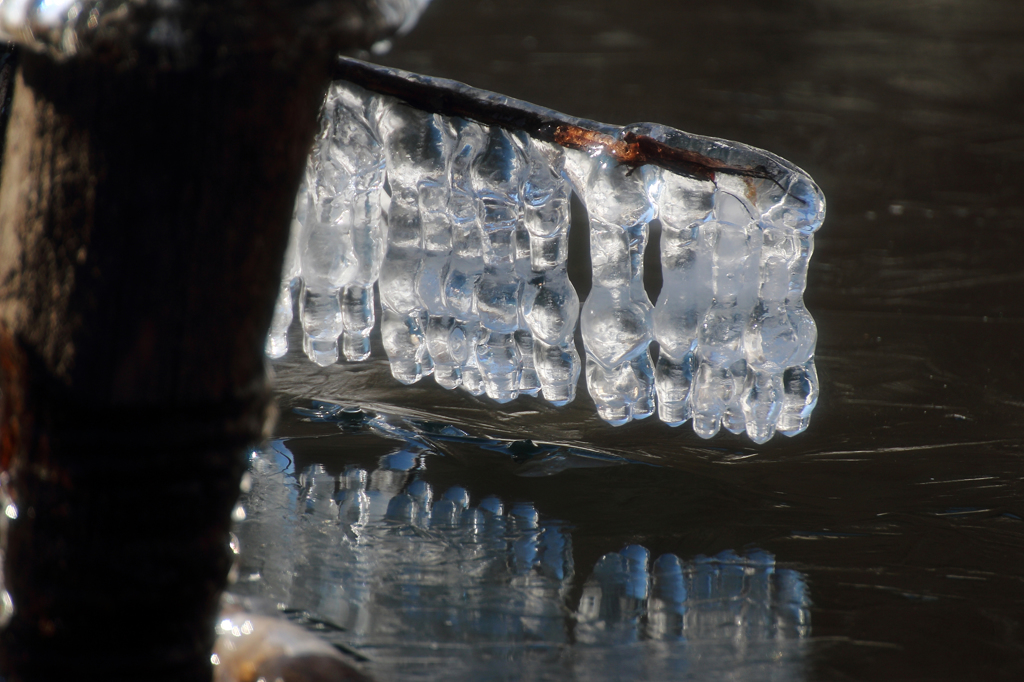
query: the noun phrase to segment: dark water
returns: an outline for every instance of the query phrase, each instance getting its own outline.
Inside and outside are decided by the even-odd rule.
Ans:
[[[382,674],[429,679],[593,679],[1024,680],[1024,369],[1024,246],[1024,17],[1015,1],[979,0],[738,2],[436,1],[417,29],[381,61],[393,66],[463,81],[576,115],[618,124],[647,120],[764,147],[808,170],[826,194],[829,214],[816,240],[805,301],[818,325],[817,363],[822,393],[807,433],[758,446],[728,433],[702,442],[687,425],[674,430],[652,419],[615,429],[598,421],[586,393],[564,409],[524,397],[504,407],[426,382],[406,388],[391,379],[379,345],[370,364],[320,369],[293,354],[276,364],[282,411],[279,450],[264,452],[266,485],[277,475],[289,492],[276,504],[249,500],[254,509],[287,510],[285,524],[301,499],[315,500],[310,481],[332,480],[328,496],[354,489],[391,492],[364,521],[336,521],[315,531],[327,538],[304,549],[331,558],[309,572],[263,566],[263,582],[288,574],[291,586],[265,589],[310,610],[348,603],[332,613]],[[464,524],[407,523],[413,538],[393,547],[387,509],[416,480],[429,486],[436,501],[466,492],[470,512],[494,495],[508,520],[500,547],[459,535]],[[315,398],[345,400],[385,414],[458,426],[471,440],[398,436],[362,427],[346,435],[335,421],[311,421],[291,411]],[[689,627],[655,571],[656,558],[677,556],[689,586]],[[631,593],[629,551],[646,549],[650,594]],[[516,547],[531,545],[542,556],[557,535],[556,559],[520,571]],[[508,441],[527,438],[577,447],[579,451],[514,451]],[[412,447],[418,469],[389,468],[379,457]],[[715,587],[698,599],[693,582],[714,556]],[[499,629],[480,615],[495,600],[506,605]],[[515,505],[528,505],[539,521],[522,526]],[[606,611],[586,611],[597,585]],[[327,593],[367,585],[362,597]],[[456,553],[478,546],[482,564]],[[438,604],[449,610],[439,619],[426,614]],[[456,585],[440,596],[428,584]],[[372,580],[352,567],[375,566]],[[727,573],[747,576],[729,587]],[[491,436],[491,450],[472,439]]]

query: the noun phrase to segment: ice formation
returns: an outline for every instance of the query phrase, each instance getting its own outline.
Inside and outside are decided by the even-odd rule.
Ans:
[[[557,406],[573,400],[581,369],[601,419],[617,426],[655,413],[673,427],[691,419],[696,433],[707,439],[723,428],[763,444],[777,431],[790,436],[805,430],[819,390],[813,357],[817,330],[802,301],[813,238],[824,217],[824,197],[810,178],[798,168],[766,152],[733,142],[689,135],[661,125],[636,124],[620,128],[572,118],[454,83],[369,66],[378,72],[524,113],[544,125],[517,129],[430,111],[342,80],[332,84],[295,213],[292,242],[267,353],[274,358],[286,353],[292,291],[298,291],[305,354],[320,365],[366,359],[373,320],[373,283],[380,292],[381,332],[394,377],[407,385],[433,373],[436,383],[502,402],[538,393]],[[570,192],[581,198],[589,217],[593,287],[582,307],[566,271]],[[653,305],[643,286],[643,257],[653,220],[660,221],[663,289]],[[582,363],[574,343],[577,319],[587,357]]]
[[[200,50],[194,27],[201,22],[210,23],[210,9],[217,7],[218,3],[187,2],[180,0],[122,0],[116,3],[105,0],[0,0],[0,41],[12,41],[32,50],[47,53],[56,60],[99,54],[108,60],[113,54],[137,58],[139,49],[156,51],[164,60],[182,65],[192,62]],[[430,0],[368,0],[364,2],[333,2],[333,8],[322,2],[308,1],[304,3],[292,2],[289,9],[304,20],[304,30],[321,34],[337,31],[364,39],[376,36],[382,39],[374,47],[375,51],[388,49],[387,36],[406,33],[415,25]],[[221,3],[225,14],[216,20],[226,23],[237,16],[244,30],[251,30],[252,16],[227,3]],[[328,19],[333,15],[333,26]]]
[[[596,679],[608,676],[608,665],[617,679],[705,677],[693,671],[726,660],[738,672],[736,679],[798,679],[791,667],[794,648],[811,634],[809,588],[802,573],[777,564],[774,555],[761,550],[723,551],[714,556],[681,557],[632,544],[581,564],[594,540],[593,530],[579,546],[574,524],[539,511],[532,502],[482,493],[451,480],[432,486],[430,472],[437,442],[447,439],[493,449],[493,442],[449,425],[419,432],[414,424],[379,414],[361,425],[398,441],[391,452],[331,471],[289,449],[289,441],[275,441],[251,456],[251,489],[240,501],[247,513],[234,527],[240,550],[234,592],[333,625],[319,635],[369,653],[397,679],[428,661],[436,668],[459,667],[451,679],[491,679],[495,666],[507,665],[509,651],[542,667],[523,676],[530,679]],[[501,646],[502,656],[491,655],[488,646]],[[483,655],[466,656],[466,646]],[[637,663],[646,675],[633,674]]]
[[[306,355],[319,364],[367,359],[374,322],[374,288],[380,293],[381,333],[395,379],[410,384],[432,374],[438,384],[503,402],[538,393],[557,406],[573,401],[581,370],[601,418],[616,425],[654,414],[672,426],[691,420],[696,434],[710,438],[722,427],[761,443],[778,431],[790,436],[806,429],[818,392],[814,363],[815,325],[801,301],[814,235],[824,217],[824,196],[805,172],[772,154],[737,143],[689,135],[660,125],[637,124],[621,128],[573,118],[459,84],[363,65],[371,71],[368,91],[348,79],[334,82],[324,105],[321,127],[297,201],[289,252],[267,352],[272,358],[285,354],[296,293]],[[64,59],[138,40],[187,60],[181,27],[188,5],[164,0],[141,0],[109,6],[99,0],[0,0],[0,37]],[[582,306],[566,272],[569,196],[574,191],[589,214],[593,288]],[[365,21],[402,32],[413,24],[429,0],[388,0],[367,5]],[[643,287],[643,255],[653,220],[660,221],[663,290],[653,305]],[[394,81],[430,92],[415,105],[384,93]],[[459,109],[466,101],[512,113],[496,123]],[[586,358],[581,362],[574,339],[578,320]]]

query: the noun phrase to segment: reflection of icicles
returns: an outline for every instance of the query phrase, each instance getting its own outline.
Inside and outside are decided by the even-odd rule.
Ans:
[[[773,556],[759,550],[742,556],[728,550],[712,558],[700,557],[688,563],[671,554],[662,555],[649,567],[647,549],[630,545],[619,553],[605,555],[596,565],[584,588],[578,615],[577,641],[608,644],[639,638],[662,640],[745,640],[751,642],[801,638],[809,635],[809,600],[802,576],[796,571],[776,568]]]
[[[419,638],[436,630],[438,640],[444,640],[443,618],[467,622],[468,632],[490,633],[492,637],[521,637],[526,631],[548,640],[561,641],[565,615],[560,603],[572,579],[571,546],[563,525],[541,519],[531,504],[518,504],[508,509],[494,497],[472,504],[467,490],[456,485],[439,494],[391,454],[373,472],[351,467],[340,475],[329,475],[317,464],[299,476],[301,521],[284,546],[267,541],[279,522],[273,509],[252,508],[241,536],[242,547],[258,547],[266,555],[293,554],[285,569],[286,585],[276,576],[237,586],[244,591],[314,613],[346,628],[354,637],[371,640],[396,630],[416,630]],[[491,590],[511,590],[506,603],[496,610]],[[246,566],[257,559],[266,566],[270,557],[248,556],[243,562]]]
[[[663,126],[640,123],[620,129],[587,122],[597,142],[557,144],[524,133],[425,111],[338,81],[327,98],[323,133],[311,157],[305,200],[297,203],[295,223],[304,226],[297,245],[303,285],[300,306],[308,356],[323,365],[335,361],[337,335],[345,331],[345,358],[358,361],[368,354],[367,334],[372,323],[372,283],[379,269],[383,340],[394,377],[407,384],[433,373],[438,384],[505,402],[539,392],[557,406],[573,400],[581,366],[574,339],[577,317],[586,349],[586,382],[601,418],[616,425],[654,414],[673,427],[692,418],[695,433],[707,439],[723,428],[762,444],[777,431],[790,436],[805,430],[819,390],[813,362],[816,328],[802,301],[814,233],[823,219],[824,199],[804,172],[765,152],[734,143],[692,136]],[[574,189],[589,211],[593,289],[582,307],[567,274],[569,198]],[[650,222],[660,218],[663,288],[654,306],[643,287],[643,264]],[[682,154],[675,164],[628,166],[621,147],[639,139]],[[287,267],[267,353],[280,356],[295,259]],[[387,256],[379,263],[381,205],[387,217]],[[342,302],[357,301],[360,313],[341,318],[337,292],[343,286]],[[703,172],[686,171],[694,157],[707,160]],[[519,102],[521,110],[549,117],[555,114]],[[381,161],[386,164],[387,194],[379,190]],[[659,350],[655,363],[649,344],[656,339]],[[349,295],[350,282],[358,282],[358,294]],[[463,92],[466,86],[438,85]]]
[[[464,666],[454,679],[489,679],[505,656],[493,657],[494,646],[518,657],[539,651],[572,651],[541,662],[544,679],[638,678],[629,672],[636,659],[667,673],[648,677],[668,680],[670,670],[717,667],[735,672],[739,679],[801,679],[801,642],[810,635],[808,588],[802,573],[777,566],[773,555],[755,550],[685,560],[671,554],[656,556],[639,544],[602,556],[593,567],[573,566],[573,527],[538,511],[533,503],[480,496],[471,486],[435,487],[426,481],[429,461],[416,435],[370,466],[350,466],[334,474],[315,464],[300,472],[281,472],[279,449],[255,453],[251,463],[253,483],[245,503],[248,514],[235,527],[242,549],[240,574],[257,576],[237,584],[234,591],[333,624],[332,630],[318,632],[332,641],[375,653],[382,675],[390,666],[395,679],[423,664]],[[572,603],[573,585],[582,579],[578,606]],[[446,436],[465,442],[473,437],[451,433]]]

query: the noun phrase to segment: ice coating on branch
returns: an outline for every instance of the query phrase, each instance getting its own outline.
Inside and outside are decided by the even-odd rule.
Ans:
[[[723,428],[762,444],[778,431],[792,436],[806,429],[819,392],[813,357],[817,330],[802,301],[814,234],[824,218],[824,199],[812,180],[795,166],[764,151],[727,141],[693,136],[653,123],[620,128],[564,117],[565,128],[512,129],[428,111],[339,80],[331,89],[294,222],[300,235],[290,251],[267,353],[281,355],[291,293],[301,280],[300,311],[307,355],[321,365],[335,362],[340,334],[346,360],[362,360],[368,355],[375,278],[383,312],[381,331],[394,378],[409,384],[433,373],[437,383],[505,403],[527,393],[561,406],[573,400],[583,364],[576,349],[577,318],[584,348],[587,386],[600,417],[614,426],[655,414],[673,427],[691,419],[696,434],[707,439]],[[571,193],[581,198],[588,212],[592,289],[582,306],[567,273]],[[643,285],[644,254],[654,220],[661,230],[662,291],[653,305]],[[439,80],[439,86],[551,121],[560,114]]]

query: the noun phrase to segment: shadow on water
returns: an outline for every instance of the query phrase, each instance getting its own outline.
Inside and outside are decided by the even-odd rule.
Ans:
[[[615,123],[644,119],[768,148],[809,171],[828,196],[829,214],[816,240],[805,300],[818,325],[817,363],[822,392],[807,433],[758,446],[726,433],[708,441],[650,419],[615,429],[599,421],[586,392],[564,409],[525,397],[503,406],[424,382],[407,388],[392,380],[377,336],[371,362],[318,368],[294,353],[275,363],[282,415],[278,432],[294,463],[281,477],[281,522],[299,524],[298,501],[310,476],[333,490],[360,488],[370,499],[361,559],[339,549],[346,524],[334,502],[330,562],[308,592],[355,584],[345,571],[377,570],[381,586],[410,568],[409,538],[423,536],[421,571],[460,588],[444,593],[450,619],[481,612],[462,566],[478,565],[491,582],[488,599],[530,599],[515,580],[547,580],[543,602],[563,619],[550,631],[487,631],[483,619],[449,627],[439,614],[392,627],[416,645],[364,652],[397,677],[444,677],[447,670],[414,666],[459,658],[465,675],[503,660],[507,679],[520,677],[514,666],[535,644],[581,634],[588,585],[615,585],[619,645],[632,636],[643,642],[630,654],[618,647],[599,662],[559,639],[559,649],[531,659],[521,679],[605,676],[764,679],[1020,679],[1024,674],[1024,512],[1021,455],[1024,438],[1023,301],[1020,264],[1024,59],[1024,23],[1012,2],[937,0],[899,6],[879,1],[807,0],[769,7],[757,2],[514,3],[437,0],[417,30],[383,60],[389,65],[466,82],[577,115]],[[775,579],[786,572],[806,588],[809,629],[785,647],[779,667],[747,665],[769,649],[746,655],[737,636],[714,654],[717,668],[656,668],[674,655],[648,633],[662,605],[628,603],[629,546],[648,551],[649,588],[654,590],[658,557],[675,556],[688,580],[700,572],[698,556],[730,558],[715,565],[751,568],[749,591],[718,591],[711,601],[720,606],[742,592],[745,612],[765,620],[785,601],[749,597],[767,574],[750,556],[772,556]],[[312,421],[292,410],[311,408],[313,399],[340,401],[405,423],[432,422],[463,431],[471,440],[428,438],[415,470],[387,489],[398,499],[418,480],[438,498],[457,488],[467,493],[466,514],[494,497],[510,519],[517,505],[530,504],[538,519],[535,531],[509,527],[500,551],[483,549],[482,565],[464,557],[463,525],[441,532],[430,522],[386,520],[387,508],[375,509],[373,480],[387,478],[381,459],[406,446],[375,431],[346,432],[334,421]],[[515,542],[557,526],[571,548],[572,577],[558,583],[541,560],[527,576],[516,572]],[[419,598],[385,591],[397,615]],[[507,451],[508,443],[530,439],[542,452],[531,455]],[[730,634],[749,622],[730,614]],[[436,651],[459,637],[458,654]],[[413,590],[417,580],[400,579],[393,588]],[[572,248],[585,263],[585,239]],[[506,444],[488,449],[473,438]]]

